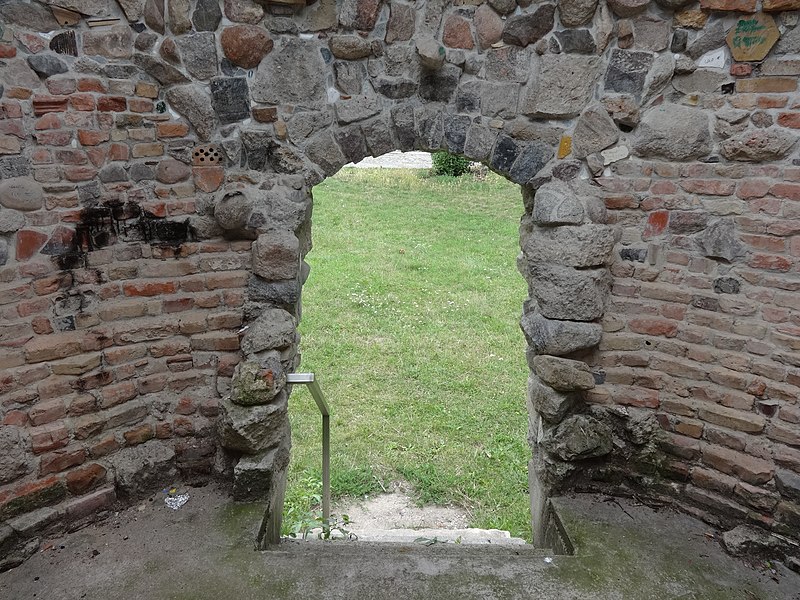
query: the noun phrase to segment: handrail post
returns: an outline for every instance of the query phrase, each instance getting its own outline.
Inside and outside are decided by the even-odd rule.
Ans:
[[[330,477],[330,415],[322,415],[322,457],[323,461],[322,466],[323,492],[322,506],[323,512],[323,517],[326,523],[330,525],[330,504],[331,500]]]
[[[315,377],[314,373],[292,373],[287,376],[287,384],[302,384],[307,386],[322,415],[322,473],[323,495],[322,502],[323,518],[327,524],[330,520],[330,504],[331,500],[330,477],[330,412],[327,402]]]

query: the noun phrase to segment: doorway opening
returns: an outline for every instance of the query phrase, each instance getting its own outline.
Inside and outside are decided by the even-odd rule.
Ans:
[[[331,477],[336,523],[343,498],[361,499],[400,487],[419,504],[448,505],[464,510],[470,527],[508,530],[514,536],[531,540],[527,429],[525,340],[518,324],[527,288],[516,268],[521,201],[519,186],[478,166],[462,177],[433,176],[426,164],[409,153],[397,156],[399,164],[424,168],[346,167],[314,188],[313,249],[306,258],[312,269],[303,289],[301,370],[316,372],[332,408]],[[306,390],[295,388],[290,400],[293,446],[284,511],[283,535],[298,534],[317,519],[321,486],[319,414]]]

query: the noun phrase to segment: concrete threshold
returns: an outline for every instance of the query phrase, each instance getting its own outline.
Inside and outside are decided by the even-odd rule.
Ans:
[[[261,506],[232,504],[223,490],[209,486],[189,489],[191,499],[178,511],[168,509],[159,495],[63,538],[42,541],[41,550],[21,566],[0,575],[0,598],[21,600],[29,598],[151,600],[195,600],[366,599],[370,600],[429,599],[656,600],[800,600],[800,577],[775,563],[773,571],[762,564],[746,562],[724,554],[717,541],[717,533],[699,521],[666,509],[656,511],[628,500],[582,495],[552,501],[575,548],[575,556],[551,555],[528,545],[384,544],[369,542],[286,542],[264,552],[254,551],[254,533],[261,519]]]

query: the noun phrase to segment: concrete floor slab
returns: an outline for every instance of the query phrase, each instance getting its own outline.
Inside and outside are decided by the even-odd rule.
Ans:
[[[774,574],[725,555],[704,524],[667,510],[657,511],[624,500],[604,502],[602,497],[582,496],[557,500],[578,550],[578,556],[546,556],[531,547],[458,546],[454,544],[398,545],[349,542],[287,543],[267,552],[255,552],[252,540],[261,515],[259,506],[233,504],[222,490],[211,486],[189,489],[190,501],[176,512],[166,507],[160,495],[58,540],[46,540],[41,551],[20,567],[0,575],[0,598],[22,599],[217,600],[344,599],[397,600],[434,599],[651,600],[680,599],[709,600],[800,600],[800,576],[778,567]]]

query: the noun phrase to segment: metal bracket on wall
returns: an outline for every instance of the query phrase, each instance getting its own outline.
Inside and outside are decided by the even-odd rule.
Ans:
[[[314,373],[292,373],[287,376],[287,384],[307,386],[322,415],[322,474],[323,494],[322,503],[323,517],[326,523],[329,522],[330,516],[330,414],[329,407],[318,382],[316,381]]]

